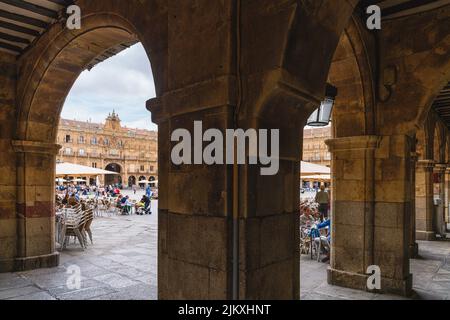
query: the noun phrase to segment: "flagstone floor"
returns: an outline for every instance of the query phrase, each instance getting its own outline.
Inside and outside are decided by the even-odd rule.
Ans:
[[[419,258],[410,260],[410,271],[413,275],[413,287],[414,293],[411,299],[424,300],[450,300],[450,241],[418,241],[419,247]],[[328,285],[326,279],[326,271],[328,264],[323,263],[311,260],[309,256],[303,255],[301,259],[301,299],[306,300],[351,300],[355,299],[364,300],[372,300],[389,299],[398,300],[407,298],[388,294],[376,294]]]
[[[89,246],[87,250],[81,252],[79,245],[70,245],[67,250],[60,254],[60,267],[49,269],[43,269],[18,273],[0,274],[0,299],[31,300],[87,300],[91,299],[112,300],[149,300],[157,298],[157,228],[156,201],[153,201],[153,214],[149,216],[116,216],[96,218],[93,223],[94,244]],[[81,273],[81,288],[71,288],[74,283],[68,271],[75,270],[78,266]]]
[[[126,300],[130,299],[147,300],[157,299],[157,215],[147,216],[106,216],[95,219],[93,224],[94,244],[89,246],[86,251],[81,251],[78,245],[72,245],[61,254],[59,268],[43,269],[17,273],[0,274],[0,300],[8,299],[23,300]],[[419,242],[419,258],[410,261],[415,293],[412,299],[450,299],[450,241],[436,241],[434,242]],[[406,299],[398,296],[383,294],[376,294],[328,285],[326,281],[327,264],[310,260],[309,256],[301,256],[301,300],[342,300],[363,299],[367,300],[390,299]],[[81,288],[70,287],[72,277],[67,271],[79,268],[81,275]],[[154,200],[152,211],[157,213],[157,202]]]

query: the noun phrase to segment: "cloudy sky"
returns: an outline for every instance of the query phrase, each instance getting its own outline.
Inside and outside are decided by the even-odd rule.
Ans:
[[[77,80],[66,100],[62,113],[62,118],[79,120],[83,121],[103,122],[107,116],[114,108],[122,120],[122,124],[132,128],[136,128],[156,130],[157,126],[151,122],[151,114],[146,110],[145,106],[148,99],[155,97],[155,90],[150,63],[144,49],[141,44],[137,44],[96,66],[90,71],[83,72]]]

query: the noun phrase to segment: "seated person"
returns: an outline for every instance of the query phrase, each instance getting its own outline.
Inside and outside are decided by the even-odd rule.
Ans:
[[[68,193],[66,193],[61,203],[64,205],[67,205],[69,200],[69,196]]]
[[[148,198],[147,198],[146,194],[145,196],[144,194],[140,201],[136,203],[135,208],[136,206],[136,210],[138,210],[142,208],[142,209],[145,208],[145,203],[146,203]]]
[[[311,213],[311,209],[307,207],[303,208],[302,209],[303,213],[301,214],[300,219],[300,226],[309,226],[313,224],[314,222],[314,218]]]
[[[78,201],[76,197],[75,193],[72,193],[70,197],[68,199],[68,205],[71,206],[76,206],[78,203]]]
[[[317,245],[321,242],[321,247],[323,248],[327,255],[323,260],[322,258],[322,262],[326,262],[329,261],[330,257],[330,250],[329,243],[331,243],[331,224],[330,219],[328,219],[316,225],[316,230],[320,230],[328,227],[328,229],[327,236],[321,236],[320,233],[315,235],[314,240]]]
[[[121,198],[120,202],[120,206],[121,206],[123,210],[122,213],[125,214],[131,214],[131,205],[129,201],[129,196],[128,196]]]

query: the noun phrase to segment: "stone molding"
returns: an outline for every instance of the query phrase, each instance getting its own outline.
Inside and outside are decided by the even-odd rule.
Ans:
[[[414,163],[418,161],[419,155],[419,153],[415,152],[411,152],[411,153],[410,157],[412,162],[414,162]]]
[[[418,160],[416,164],[417,166],[417,168],[429,169],[433,169],[435,165],[435,161],[433,160],[426,159],[424,160]]]
[[[57,144],[48,143],[36,141],[14,140],[12,143],[13,148],[16,153],[29,153],[42,154],[57,155],[62,146]]]
[[[440,163],[436,163],[434,166],[434,172],[442,174],[447,170],[447,164]]]
[[[174,116],[209,109],[220,106],[236,105],[236,81],[234,77],[228,75],[202,81],[179,88],[165,92],[159,97],[149,99],[146,104],[147,110],[151,112],[153,122],[159,124]]]
[[[379,147],[381,139],[381,136],[368,135],[366,136],[358,136],[339,138],[329,139],[324,142],[328,145],[329,152],[335,152],[351,150],[366,150],[375,149]]]

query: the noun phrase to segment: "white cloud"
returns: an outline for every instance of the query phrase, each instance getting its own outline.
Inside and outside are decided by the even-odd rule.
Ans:
[[[67,98],[61,116],[68,119],[76,119],[82,121],[102,122],[114,108],[121,118],[123,124],[131,128],[156,129],[156,125],[151,123],[151,113],[145,109],[147,99],[155,97],[155,87],[151,67],[145,51],[140,43],[99,64],[90,71],[83,72],[76,81]]]

